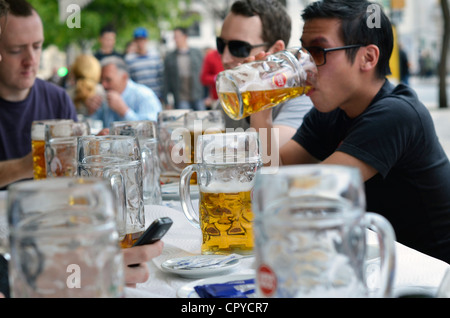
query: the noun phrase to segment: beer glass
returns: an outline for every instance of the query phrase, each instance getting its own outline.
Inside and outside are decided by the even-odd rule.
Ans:
[[[202,237],[201,254],[226,254],[230,253],[253,254],[253,230],[252,191],[256,175],[261,165],[260,143],[257,132],[240,132],[242,133],[210,134],[199,136],[197,146],[197,163],[188,166],[182,171],[180,183],[180,196],[183,212],[192,225],[201,229]],[[190,177],[194,171],[197,172],[200,196],[198,214],[193,208],[190,196]]]
[[[9,265],[9,275],[12,297],[20,298],[29,297],[124,297],[123,255],[117,242],[118,234],[115,219],[115,207],[111,188],[104,180],[93,178],[89,179],[73,178],[57,178],[53,179],[28,181],[14,184],[8,188],[7,206],[11,259]]]
[[[314,85],[317,74],[317,69],[313,59],[309,53],[305,50],[297,47],[281,51],[268,56],[263,60],[256,61],[242,64],[233,69],[226,70],[218,74],[216,81],[216,88],[218,92],[220,103],[228,116],[233,119],[238,120],[265,109],[273,107],[280,103],[307,93],[311,90],[311,86]]]
[[[264,167],[257,178],[253,196],[256,269],[256,292],[258,297],[280,297],[285,298],[300,297],[365,297],[369,296],[386,297],[391,296],[395,264],[395,235],[391,225],[385,218],[378,214],[365,212],[365,198],[364,187],[360,173],[357,168],[333,165],[299,165],[280,168],[276,174],[267,174]],[[366,282],[365,263],[367,246],[366,233],[367,227],[376,232],[379,241],[381,270],[378,295],[371,295]]]
[[[99,177],[109,180],[113,191],[117,206],[117,222],[121,245],[124,248],[131,247],[143,233],[145,229],[145,221],[143,195],[142,172],[141,154],[137,138],[133,136],[83,136],[78,139],[77,153],[78,175],[82,177]]]
[[[31,130],[32,144],[34,179],[44,179],[47,175],[45,154],[48,141],[52,138],[58,137],[81,136],[90,134],[90,128],[87,122],[75,122],[71,119],[56,119],[52,120],[38,120],[33,122]]]
[[[141,151],[143,176],[143,192],[144,204],[158,205],[162,204],[160,177],[160,163],[158,151],[157,130],[157,123],[149,120],[141,120],[137,121],[120,121],[112,122],[110,128],[110,135],[121,135],[136,136],[139,142]]]
[[[77,149],[77,136],[72,136],[70,137],[60,137],[52,138],[48,141],[45,152],[46,164],[47,177],[66,177],[77,176],[77,159],[76,155]]]
[[[53,120],[41,120],[33,121],[31,129],[32,149],[33,163],[34,179],[42,179],[46,178],[46,166],[45,153],[46,131],[46,125],[52,125],[73,123],[73,120],[69,119],[68,120],[62,119],[55,119]]]
[[[180,133],[184,126],[184,115],[192,110],[185,109],[173,109],[171,110],[163,110],[158,115],[158,122],[157,126],[158,130],[158,146],[160,158],[160,164],[161,170],[160,177],[162,184],[175,182],[179,182],[180,173],[186,165],[185,161],[179,159],[183,157],[183,147],[176,146],[183,140],[183,133]]]
[[[185,114],[184,122],[185,121],[184,127],[188,129],[190,138],[189,139],[185,138],[185,148],[184,153],[187,164],[195,163],[195,152],[198,136],[208,134],[225,133],[225,121],[223,114],[220,110],[206,110],[204,111],[194,111]],[[196,184],[197,177],[195,172],[191,179],[191,183]]]

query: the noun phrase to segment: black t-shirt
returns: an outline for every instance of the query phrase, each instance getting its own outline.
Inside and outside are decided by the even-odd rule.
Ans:
[[[401,84],[395,87],[387,80],[384,85],[364,113],[352,120],[340,109],[327,113],[321,113],[314,108],[308,114],[293,139],[305,148],[308,152],[319,160],[323,160],[336,151],[341,151],[367,163],[377,170],[379,173],[365,183],[367,211],[376,212],[386,217],[392,223],[398,242],[450,263],[450,163],[437,137],[432,119],[428,111],[409,87]]]

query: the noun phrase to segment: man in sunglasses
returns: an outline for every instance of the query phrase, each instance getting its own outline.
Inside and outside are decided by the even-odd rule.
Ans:
[[[291,31],[291,20],[281,3],[277,0],[237,0],[232,6],[223,23],[221,33],[217,40],[217,48],[221,56],[222,63],[225,69],[231,69],[244,62],[249,56],[253,56],[261,52],[274,53],[285,49],[289,42]],[[313,107],[309,97],[303,96],[291,100],[280,105],[268,112],[273,117],[273,127],[279,129],[279,143],[283,144],[292,138],[297,129],[301,125],[304,115]],[[227,128],[239,128],[247,129],[253,121],[252,117],[249,122],[248,118],[236,122],[225,115]]]
[[[432,119],[428,111],[411,88],[402,84],[395,87],[385,77],[390,73],[389,61],[393,48],[393,36],[391,23],[379,5],[361,0],[324,0],[312,3],[303,12],[302,17],[305,22],[301,39],[303,46],[312,54],[318,67],[317,81],[309,95],[315,107],[305,117],[303,123],[293,138],[280,151],[280,161],[284,164],[299,164],[314,163],[348,165],[359,168],[365,183],[367,210],[378,213],[386,217],[392,223],[398,242],[450,263],[450,163],[437,137]]]

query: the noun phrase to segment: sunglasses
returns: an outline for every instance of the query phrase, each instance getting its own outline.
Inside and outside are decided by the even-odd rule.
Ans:
[[[234,56],[237,57],[241,58],[245,58],[249,56],[252,49],[257,47],[268,46],[269,44],[270,43],[265,43],[256,45],[252,45],[247,42],[235,40],[230,41],[226,41],[223,39],[217,36],[216,41],[217,49],[220,54],[223,54],[226,46],[228,45],[229,52]]]
[[[305,47],[305,48],[310,54],[314,60],[316,66],[321,66],[325,64],[326,64],[326,53],[341,50],[346,50],[350,49],[359,48],[363,46],[363,45],[358,44],[356,45],[351,45],[332,48],[325,49],[320,47],[312,46],[314,47]]]

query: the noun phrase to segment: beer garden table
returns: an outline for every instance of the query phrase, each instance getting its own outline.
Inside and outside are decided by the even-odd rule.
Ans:
[[[154,219],[167,216],[173,219],[174,224],[164,237],[164,248],[162,254],[148,263],[150,270],[150,277],[147,282],[140,284],[135,288],[126,288],[126,298],[173,298],[182,296],[195,297],[195,292],[186,292],[186,286],[193,286],[199,278],[187,278],[163,271],[161,265],[165,260],[186,256],[200,254],[201,234],[199,229],[193,227],[184,216],[179,201],[164,201],[164,205],[160,206],[145,205],[146,226],[150,224]],[[396,242],[396,261],[394,281],[394,296],[413,291],[417,293],[435,293],[450,265],[442,261],[419,252],[404,245]],[[228,272],[220,274],[220,278],[224,279],[229,275],[230,279],[247,276],[254,277],[254,257],[242,258],[238,266],[234,267]],[[5,215],[6,191],[0,191],[0,230],[4,229]],[[373,236],[368,234],[368,242],[373,244]],[[194,206],[198,204],[198,200],[193,200]]]

